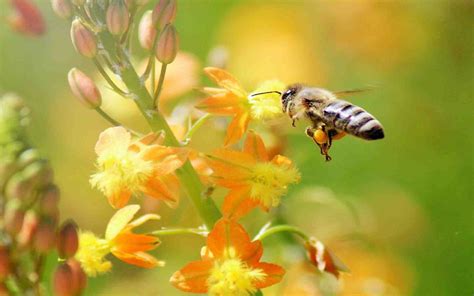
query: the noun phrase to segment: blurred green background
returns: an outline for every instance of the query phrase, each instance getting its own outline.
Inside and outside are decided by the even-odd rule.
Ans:
[[[352,270],[352,275],[348,276],[345,295],[354,295],[350,283],[378,277],[396,290],[381,288],[365,295],[474,295],[474,258],[473,145],[471,131],[473,116],[474,40],[473,33],[474,7],[471,1],[241,1],[181,0],[176,24],[181,37],[181,49],[196,55],[203,66],[208,64],[208,53],[217,46],[226,47],[228,68],[250,91],[259,81],[276,78],[288,83],[303,82],[334,90],[351,89],[376,84],[375,90],[347,99],[373,113],[384,124],[386,136],[384,140],[370,143],[349,137],[335,143],[331,151],[334,161],[326,164],[313,143],[304,136],[304,124],[291,131],[287,123],[281,129],[289,133],[286,155],[295,160],[302,173],[302,182],[291,190],[280,212],[287,220],[328,241],[332,241]],[[39,4],[47,22],[47,34],[40,38],[28,38],[12,32],[4,21],[0,25],[0,92],[15,92],[26,100],[33,112],[30,133],[33,142],[52,162],[62,194],[61,216],[74,218],[82,228],[101,233],[113,212],[102,195],[89,187],[88,178],[94,167],[94,145],[98,135],[108,125],[93,112],[84,109],[69,93],[66,74],[73,65],[93,74],[92,64],[75,53],[69,39],[69,24],[53,15],[47,0],[39,0]],[[148,272],[114,261],[114,272],[91,280],[86,295],[182,295],[168,284],[169,275],[190,260],[196,260],[204,241],[198,237],[167,238],[154,254],[168,262],[166,267]],[[178,211],[159,208],[164,220],[156,225],[199,225],[198,217],[183,214],[193,211],[184,198]],[[265,214],[254,212],[258,218],[244,220],[249,229],[256,231],[265,221]],[[267,256],[274,258],[282,256],[278,248],[269,243]],[[340,240],[365,241],[356,251]],[[2,21],[10,11],[5,0],[0,5]],[[274,289],[268,293],[291,295],[290,290]],[[357,271],[362,267],[368,269],[365,279]],[[141,124],[127,117],[131,124],[141,128]],[[395,275],[385,276],[388,272],[380,267],[391,269]],[[145,57],[145,52],[137,49],[137,57]],[[350,215],[340,207],[352,209]],[[205,130],[197,136],[206,137]]]

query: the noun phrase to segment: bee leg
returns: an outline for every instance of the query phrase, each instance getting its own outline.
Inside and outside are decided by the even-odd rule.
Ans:
[[[326,160],[327,161],[331,160],[331,158],[328,154],[328,151],[330,147],[330,145],[328,145],[328,142],[319,144],[314,137],[315,131],[318,130],[318,129],[323,131],[324,133],[324,127],[315,128],[310,126],[306,128],[306,132],[307,136],[309,136],[320,149],[320,153],[325,156]]]

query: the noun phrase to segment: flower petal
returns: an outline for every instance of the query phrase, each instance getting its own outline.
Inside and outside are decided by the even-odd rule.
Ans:
[[[134,220],[127,225],[128,227],[132,229],[141,225],[146,222],[150,220],[159,220],[161,217],[159,215],[155,214],[146,214]]]
[[[124,128],[120,126],[112,127],[107,129],[101,133],[97,142],[95,146],[95,151],[98,156],[108,153],[113,153],[117,151],[121,152],[125,152],[130,144],[131,140],[131,134]]]
[[[131,196],[131,192],[127,190],[123,190],[116,193],[107,196],[109,204],[115,209],[119,209],[125,206],[128,202]]]
[[[233,94],[227,91],[225,92],[216,94],[203,100],[196,105],[196,108],[206,112],[218,115],[234,115],[239,112],[242,111],[241,100]]]
[[[171,207],[176,207],[179,199],[179,187],[177,183],[177,177],[173,178],[170,176],[167,178],[163,177],[161,178],[157,177],[153,177],[149,179],[147,183],[142,189],[143,193],[148,196],[158,199],[162,200],[167,203]],[[166,180],[171,182],[163,182]]]
[[[230,91],[239,97],[247,97],[247,94],[235,77],[234,77],[228,72],[219,68],[211,67],[204,68],[204,72],[220,86]]]
[[[222,213],[226,218],[233,219],[237,220],[259,205],[258,201],[254,199],[250,198],[250,191],[248,187],[240,187],[242,188],[233,189],[229,192],[225,198],[222,208]]]
[[[228,146],[234,144],[240,140],[244,134],[248,127],[248,125],[250,121],[250,113],[246,111],[237,114],[232,120],[227,129],[227,132],[226,137],[224,141],[224,146]]]
[[[112,250],[112,254],[118,258],[119,259],[127,263],[138,266],[144,268],[153,268],[159,266],[163,266],[165,265],[164,261],[157,260],[156,258],[151,255],[144,252],[128,253],[123,252],[118,250]]]
[[[281,281],[285,273],[285,270],[280,266],[273,264],[261,262],[256,264],[252,266],[252,268],[259,269],[263,270],[263,271],[266,275],[266,276],[263,280],[256,283],[255,287],[259,289],[267,287],[275,284]]]
[[[246,139],[244,143],[244,147],[243,151],[254,156],[258,161],[268,161],[268,155],[264,144],[263,141],[260,136],[255,133],[256,132],[250,131],[252,132],[249,132]]]
[[[110,241],[114,239],[127,225],[133,218],[136,213],[140,210],[140,205],[128,205],[119,210],[113,215],[108,224],[106,230],[105,234],[105,238]]]
[[[149,235],[135,234],[129,231],[125,231],[117,235],[112,241],[113,245],[112,251],[117,250],[126,253],[133,253],[152,250],[158,246],[160,241],[157,237],[151,236]]]
[[[254,245],[252,244],[249,236],[243,227],[235,221],[223,218],[216,223],[213,229],[209,234],[207,240],[207,246],[212,254],[217,258],[221,258],[226,256],[237,257],[246,256],[249,252],[253,251]]]
[[[172,275],[170,282],[177,288],[181,290],[186,292],[201,293],[205,293],[208,291],[207,282],[208,276],[209,278],[210,271],[213,266],[213,260],[206,260],[204,261],[195,261],[188,264],[183,268]]]

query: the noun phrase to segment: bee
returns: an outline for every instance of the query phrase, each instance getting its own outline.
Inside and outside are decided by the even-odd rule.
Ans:
[[[384,131],[380,122],[372,115],[362,108],[343,100],[338,99],[337,95],[342,95],[359,92],[359,90],[336,92],[332,92],[325,89],[305,86],[301,84],[295,84],[288,86],[283,93],[276,91],[271,91],[280,94],[281,98],[283,112],[287,114],[292,121],[292,125],[295,126],[297,121],[303,118],[307,118],[312,124],[306,128],[306,133],[320,148],[321,154],[325,156],[326,161],[332,160],[328,152],[331,147],[333,139],[337,139],[348,134],[367,140],[375,140],[384,138]]]

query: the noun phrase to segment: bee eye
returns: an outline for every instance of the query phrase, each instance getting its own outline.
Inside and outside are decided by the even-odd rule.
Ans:
[[[294,91],[292,89],[291,89],[287,90],[287,91],[283,93],[282,98],[282,99],[285,103],[288,99],[288,97],[294,94]]]

